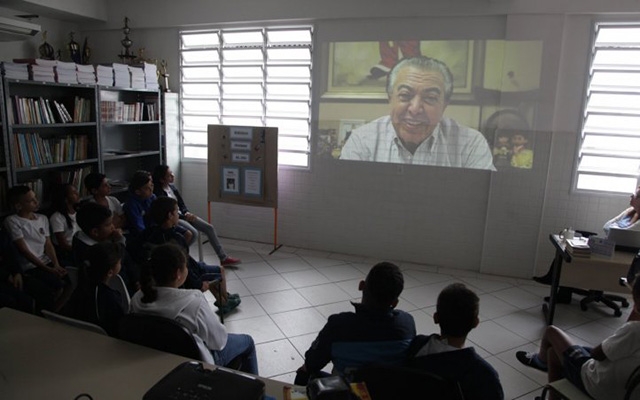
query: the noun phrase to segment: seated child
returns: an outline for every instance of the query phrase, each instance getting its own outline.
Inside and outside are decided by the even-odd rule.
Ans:
[[[59,311],[68,299],[72,291],[72,285],[67,274],[67,270],[59,264],[54,247],[50,239],[50,231],[49,222],[45,215],[36,213],[39,207],[39,202],[34,192],[27,186],[18,185],[11,188],[8,193],[9,204],[14,208],[15,213],[7,217],[4,223],[13,243],[18,250],[20,267],[26,279],[36,281],[34,285],[43,287],[44,291],[36,296],[36,308],[41,309],[47,309],[55,312]]]
[[[18,260],[18,256],[15,248],[11,242],[10,238],[5,229],[0,228],[0,308],[7,307],[29,313],[34,313],[34,299],[28,294],[27,294]]]
[[[225,314],[236,308],[242,302],[237,294],[229,294],[227,290],[225,269],[220,266],[214,266],[199,262],[188,255],[189,247],[183,235],[178,229],[179,214],[177,200],[166,196],[157,198],[151,205],[149,212],[150,219],[154,224],[143,232],[141,238],[144,243],[143,247],[151,247],[169,242],[174,243],[181,247],[187,256],[188,276],[185,282],[185,288],[192,289],[198,289],[202,291],[211,290],[217,300],[216,304],[221,313]],[[220,287],[219,294],[215,287],[210,287],[208,280],[220,279]],[[144,262],[138,258],[138,262]]]
[[[334,371],[338,374],[344,376],[354,369],[370,364],[401,365],[406,357],[406,352],[416,333],[414,319],[410,314],[396,309],[404,284],[402,272],[396,265],[388,262],[381,262],[372,267],[364,281],[360,281],[358,289],[362,291],[362,300],[359,304],[353,303],[356,312],[345,312],[329,316],[328,321],[305,354],[305,363],[297,370],[295,385],[307,385],[310,379],[328,375],[321,370],[330,362],[333,362]]]
[[[440,334],[433,334],[429,336],[419,335],[414,339],[409,350],[408,366],[428,371],[458,384],[465,399],[489,400],[493,399],[502,400],[504,395],[498,374],[493,367],[477,354],[473,347],[464,347],[468,333],[478,325],[479,299],[475,293],[460,283],[454,283],[444,288],[438,296],[436,310],[433,316],[434,322],[440,325]]]
[[[53,187],[52,196],[52,207],[53,213],[49,218],[50,223],[53,234],[52,241],[55,247],[57,255],[61,264],[65,266],[73,266],[72,251],[71,253],[73,235],[80,230],[76,221],[76,208],[79,203],[79,195],[75,186],[71,184],[59,184]]]
[[[107,282],[120,272],[122,255],[124,251],[123,245],[108,241],[103,241],[95,244],[88,249],[88,258],[90,265],[88,272],[88,289],[75,291],[63,313],[71,317],[99,325],[111,336],[117,337],[119,319],[129,310],[124,310],[122,306],[121,293],[109,287]]]
[[[111,191],[111,187],[105,175],[97,172],[92,172],[85,177],[84,180],[85,187],[91,196],[89,201],[97,203],[110,209],[113,217],[113,223],[116,228],[124,229],[126,226],[126,220],[123,208],[121,202],[116,197],[110,196]]]
[[[175,320],[182,324],[194,334],[202,355],[203,361],[222,366],[229,366],[232,360],[240,356],[241,362],[240,371],[259,374],[254,340],[249,335],[228,333],[212,310],[204,295],[200,290],[186,289],[180,289],[184,284],[189,273],[187,267],[187,256],[180,247],[174,244],[168,243],[154,247],[147,263],[143,266],[141,288],[133,297],[131,301],[131,312],[143,313],[156,315]]]
[[[640,321],[630,319],[600,344],[591,350],[575,344],[571,338],[558,327],[551,325],[547,327],[543,335],[538,352],[528,353],[524,351],[516,351],[516,358],[525,365],[548,373],[548,382],[552,382],[565,378],[586,394],[597,400],[625,399],[625,385],[630,375],[640,363]],[[634,303],[633,307],[636,312],[640,310],[640,279],[635,279],[632,291]]]
[[[79,278],[79,285],[83,285],[86,290],[89,280],[89,275],[88,268],[90,264],[89,255],[89,249],[98,242],[106,242],[117,243],[124,247],[126,242],[121,229],[114,228],[111,211],[107,208],[96,203],[88,202],[79,207],[77,214],[77,221],[81,230],[74,235],[72,247],[74,263],[80,271]],[[120,275],[126,283],[130,293],[134,293],[137,289],[139,280],[139,269],[126,250],[122,255],[122,267]]]

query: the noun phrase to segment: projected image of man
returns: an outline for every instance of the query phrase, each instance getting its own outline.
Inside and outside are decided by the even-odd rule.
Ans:
[[[443,116],[453,91],[453,77],[448,67],[442,62],[432,58],[420,56],[401,60],[391,71],[388,77],[387,86],[390,108],[390,115],[379,118],[354,130],[342,149],[340,159],[470,168],[494,170],[492,153],[483,135],[478,131],[461,125],[449,118]]]

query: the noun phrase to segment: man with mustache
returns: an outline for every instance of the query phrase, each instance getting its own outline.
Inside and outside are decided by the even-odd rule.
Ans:
[[[441,166],[494,170],[491,151],[483,135],[476,130],[460,125],[453,120],[442,116],[453,92],[453,78],[449,69],[443,62],[429,57],[420,56],[404,59],[397,63],[389,74],[387,82],[387,91],[391,108],[390,115],[379,118],[354,130],[342,149],[341,159]]]

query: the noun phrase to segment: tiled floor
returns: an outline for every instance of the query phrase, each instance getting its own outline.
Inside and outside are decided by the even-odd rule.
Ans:
[[[371,266],[382,260],[284,247],[269,255],[274,245],[224,239],[225,251],[243,260],[241,265],[227,268],[229,292],[241,294],[242,304],[224,319],[229,332],[249,333],[255,339],[259,361],[260,375],[287,382],[293,382],[295,371],[303,362],[303,355],[330,314],[353,310],[350,301],[359,301],[358,282],[364,278]],[[428,334],[440,331],[432,320],[437,296],[442,288],[452,282],[463,282],[480,296],[480,325],[470,333],[467,344],[474,347],[499,373],[506,399],[532,399],[539,394],[547,378],[544,373],[523,366],[514,358],[517,350],[536,350],[545,325],[541,310],[544,295],[548,295],[548,288],[529,280],[482,274],[476,272],[397,262],[403,271],[406,284],[398,307],[414,315],[418,333]],[[625,321],[630,309],[625,309],[622,318],[613,317],[611,310],[598,304],[583,313],[574,297],[573,305],[558,305],[554,323],[564,329],[580,344],[595,346]],[[217,257],[209,245],[203,245],[204,260],[210,263],[218,263]],[[193,246],[192,254],[197,257],[197,247]]]

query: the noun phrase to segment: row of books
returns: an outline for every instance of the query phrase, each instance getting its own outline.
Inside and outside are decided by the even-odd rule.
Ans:
[[[102,65],[83,65],[55,60],[33,59],[14,59],[14,62],[0,62],[0,72],[9,79],[15,79],[76,84],[97,84],[103,86],[113,86],[127,88],[158,90],[159,86],[156,65],[144,62],[135,66],[117,63]]]
[[[73,117],[69,112],[64,103],[53,100],[41,98],[25,98],[16,96],[12,96],[12,106],[9,113],[10,123],[27,124],[41,124],[90,122],[91,116],[91,100],[82,98],[76,96],[74,100]]]
[[[52,171],[48,180],[46,181],[51,183],[51,185],[63,183],[69,183],[75,185],[81,197],[88,195],[83,182],[85,177],[92,172],[92,166],[84,166],[86,167],[68,170],[58,171]],[[44,190],[43,180],[40,178],[22,182],[18,184],[29,186],[35,193],[37,198],[41,201],[46,201]]]
[[[125,103],[121,101],[100,101],[100,107],[101,121],[110,122],[137,121],[154,121],[158,120],[158,111],[156,103],[146,103],[141,102],[129,103]]]
[[[39,135],[35,133],[17,133],[13,135],[14,143],[14,155],[17,167],[30,167],[50,164],[83,160],[88,158],[88,149],[89,141],[87,135],[68,135],[63,137],[44,139]]]

